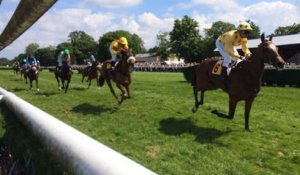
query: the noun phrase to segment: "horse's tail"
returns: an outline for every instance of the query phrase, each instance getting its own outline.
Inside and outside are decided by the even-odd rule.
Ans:
[[[196,76],[195,78],[196,72],[196,65],[188,67],[182,69],[182,71],[186,80],[191,83],[192,86],[195,86],[196,82]]]

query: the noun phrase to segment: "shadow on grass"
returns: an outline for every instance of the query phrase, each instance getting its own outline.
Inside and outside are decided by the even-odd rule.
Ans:
[[[15,92],[25,91],[29,89],[27,88],[22,88],[16,87],[18,88],[14,88],[10,91]]]
[[[108,112],[111,113],[111,114],[116,112],[118,108],[117,107],[113,108],[106,107],[105,105],[92,105],[88,103],[83,103],[78,105],[72,109],[70,110],[77,113],[80,113],[84,115],[90,114],[99,115],[104,112]]]
[[[226,114],[222,113],[217,110],[213,110],[210,112],[220,118],[227,119],[233,119],[231,118]]]
[[[60,94],[60,92],[37,92],[36,95],[42,96],[46,96],[47,97],[55,95]]]
[[[18,81],[16,82],[24,81],[25,83],[25,79],[17,78],[19,79],[14,78],[14,79],[9,80],[12,81]]]
[[[71,90],[79,91],[83,91],[87,89],[86,87],[73,87],[69,89],[68,90],[72,89]]]
[[[203,143],[216,144],[222,146],[226,146],[222,143],[215,140],[223,135],[227,135],[232,131],[221,131],[214,128],[207,128],[196,126],[190,118],[186,119],[167,118],[160,121],[160,126],[159,131],[167,135],[174,135],[174,136],[183,134],[184,133],[188,133],[193,134],[196,136],[195,140],[201,143]]]

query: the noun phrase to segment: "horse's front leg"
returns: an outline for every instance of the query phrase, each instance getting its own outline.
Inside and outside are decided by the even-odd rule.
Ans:
[[[38,80],[38,76],[36,79],[36,87],[37,91],[39,91]]]
[[[117,87],[120,89],[121,93],[121,99],[119,100],[119,104],[123,104],[122,103],[125,98],[125,91],[122,85],[118,83],[117,82]]]
[[[118,100],[118,99],[117,95],[116,95],[111,83],[110,79],[106,79],[107,85],[108,85],[111,92],[114,97]]]
[[[245,103],[245,115],[244,113],[245,119],[245,129],[248,131],[250,131],[249,126],[249,118],[250,112],[254,99],[255,98],[250,98],[246,100]]]
[[[236,108],[236,107],[238,100],[234,99],[236,98],[229,97],[229,110],[228,117],[229,119],[233,119],[234,117],[235,112]]]
[[[125,86],[127,93],[127,98],[131,98],[130,94],[130,90],[129,85],[127,85]]]
[[[32,85],[33,79],[30,78],[29,83],[30,81],[30,89],[32,89]]]
[[[204,91],[201,91],[201,98],[199,103],[198,98],[198,92],[196,88],[197,87],[193,87],[195,102],[195,104],[193,108],[192,107],[192,111],[194,114],[197,110],[200,104],[201,106],[203,104],[204,96]]]
[[[88,90],[90,88],[91,84],[91,78],[88,78],[89,83],[88,86]]]

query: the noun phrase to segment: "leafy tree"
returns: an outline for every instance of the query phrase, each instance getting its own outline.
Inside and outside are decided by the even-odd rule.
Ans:
[[[30,54],[34,55],[38,49],[39,47],[40,46],[36,43],[32,43],[30,44],[26,47],[25,52],[27,55]]]
[[[77,60],[79,64],[83,63],[83,60],[89,56],[89,53],[93,53],[95,55],[97,52],[97,44],[93,37],[89,35],[82,31],[73,31],[68,35],[69,41],[70,42],[72,47],[73,55],[75,55]],[[96,57],[97,59],[97,54]]]
[[[287,35],[292,34],[296,34],[300,32],[300,23],[297,24],[295,23],[289,26],[281,27],[281,26],[276,29],[275,30],[274,35],[276,36]]]
[[[155,54],[153,55],[159,56],[162,61],[167,59],[170,54],[170,50],[171,42],[170,44],[169,33],[167,32],[163,32],[165,33],[161,33],[157,35],[157,38],[158,46],[155,47],[149,50],[149,52]]]
[[[231,30],[235,30],[236,28],[234,24],[229,23],[221,21],[218,21],[213,23],[211,28],[207,29],[205,29],[205,35],[208,39],[209,38],[213,40],[216,40],[219,36],[226,32],[227,32]]]
[[[10,61],[8,58],[0,58],[0,65],[3,66],[9,65]]]
[[[145,52],[144,43],[140,37],[138,35],[129,33],[128,31],[121,30],[117,30],[117,31],[105,33],[104,35],[99,38],[98,53],[98,55],[101,61],[105,61],[106,60],[111,59],[111,55],[109,51],[109,49],[111,42],[121,37],[126,37],[128,41],[129,48],[131,48],[133,53],[141,53]]]
[[[27,56],[27,54],[23,53],[20,54],[13,59],[12,62],[16,62],[17,61],[21,63]]]
[[[260,38],[260,34],[261,34],[259,26],[257,25],[253,22],[249,20],[246,20],[246,22],[248,22],[251,26],[253,30],[251,31],[248,37],[248,39],[253,39]]]
[[[175,20],[173,30],[170,32],[171,50],[174,53],[180,58],[182,58],[187,62],[191,62],[198,61],[200,55],[201,55],[200,51],[200,47],[201,37],[199,33],[197,20],[196,21],[191,18],[187,16],[183,16],[182,20],[177,19]]]
[[[35,56],[39,60],[41,65],[44,66],[52,66],[56,65],[56,60],[57,62],[55,55],[55,47],[53,46],[48,46],[50,47],[42,48],[38,49],[38,50]]]

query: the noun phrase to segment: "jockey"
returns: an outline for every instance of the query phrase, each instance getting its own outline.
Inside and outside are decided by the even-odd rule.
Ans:
[[[89,67],[93,65],[91,64],[93,64],[97,61],[96,60],[93,54],[91,53],[88,54],[91,56],[87,59],[87,63]]]
[[[60,70],[61,70],[63,57],[64,53],[64,51],[61,51],[57,58],[57,69]]]
[[[23,59],[23,61],[21,63],[21,67],[22,69],[26,69],[27,67],[27,58]]]
[[[69,49],[65,49],[63,52],[62,62],[62,66],[65,66],[70,68],[71,70],[71,65],[70,67],[71,63],[71,59],[70,50]]]
[[[251,53],[249,49],[248,48],[248,43],[247,38],[249,34],[252,29],[250,24],[246,22],[241,22],[239,25],[237,30],[232,30],[225,33],[218,37],[216,41],[216,46],[223,59],[222,66],[222,78],[226,79],[228,76],[227,69],[232,60],[235,65],[239,60],[243,60],[245,58],[240,55],[239,54],[236,49],[235,46],[242,46],[242,51],[243,51],[246,58],[250,57]]]
[[[33,55],[29,54],[30,55],[26,58],[27,60],[27,64],[29,67],[33,67],[33,66],[37,67],[37,60],[36,59]]]
[[[117,57],[121,52],[122,51],[127,51],[125,52],[129,51],[129,48],[127,39],[124,37],[120,37],[119,39],[115,40],[111,43],[109,48],[112,58],[111,62],[112,64],[113,69],[114,69],[116,61],[117,61]]]
[[[38,72],[37,65],[37,61],[35,57],[31,54],[28,54],[30,55],[26,58],[27,62],[27,66],[28,70],[27,71],[31,70],[35,71],[36,75]]]

